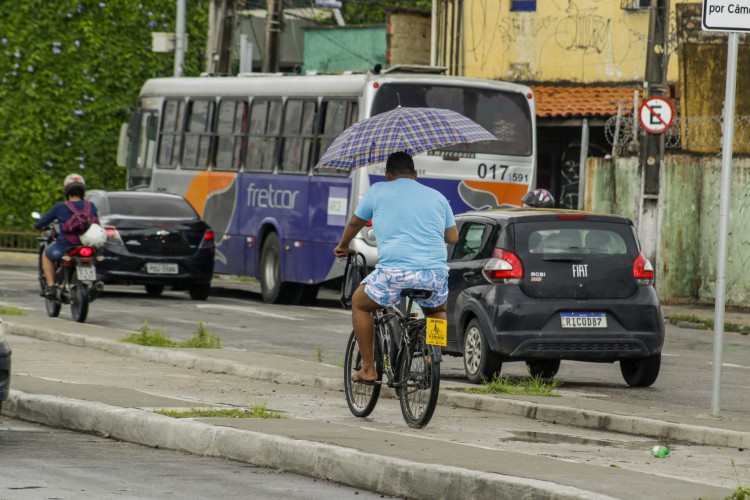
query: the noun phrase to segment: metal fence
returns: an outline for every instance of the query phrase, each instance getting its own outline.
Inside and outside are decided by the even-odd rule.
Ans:
[[[31,253],[35,253],[38,248],[38,242],[39,232],[27,232],[0,230],[0,251],[10,251]]]

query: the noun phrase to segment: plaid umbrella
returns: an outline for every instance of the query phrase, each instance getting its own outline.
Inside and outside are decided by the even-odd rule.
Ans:
[[[403,107],[399,106],[394,110],[365,119],[354,124],[342,132],[332,143],[323,155],[315,168],[332,168],[348,170],[385,161],[391,153],[402,151],[414,156],[420,153],[455,144],[481,141],[496,140],[496,137],[474,121],[456,112],[447,109]]]

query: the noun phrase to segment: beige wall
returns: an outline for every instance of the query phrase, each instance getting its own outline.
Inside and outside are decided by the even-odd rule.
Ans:
[[[464,16],[463,74],[467,76],[495,79],[532,81],[615,82],[641,81],[644,77],[649,19],[649,11],[629,11],[621,9],[620,0],[538,0],[536,12],[510,12],[510,0],[488,2],[484,0],[465,0]],[[677,81],[677,57],[670,57],[669,81]],[[672,0],[670,24],[674,28],[676,3],[688,3],[680,0]],[[672,42],[669,52],[674,56],[676,44]]]
[[[387,25],[387,53],[386,58],[388,67],[399,65],[430,65],[431,16],[427,13],[419,13],[395,11],[388,14]]]

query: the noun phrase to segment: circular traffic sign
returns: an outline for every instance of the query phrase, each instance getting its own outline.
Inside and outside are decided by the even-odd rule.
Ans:
[[[655,96],[647,99],[642,103],[639,109],[639,115],[641,126],[648,132],[654,134],[659,134],[664,132],[670,128],[674,120],[675,112],[673,105],[669,100],[663,97]]]

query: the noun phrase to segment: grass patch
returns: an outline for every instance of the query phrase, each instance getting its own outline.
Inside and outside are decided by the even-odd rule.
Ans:
[[[257,418],[268,419],[283,418],[282,414],[271,411],[267,411],[265,404],[259,404],[247,409],[191,409],[183,411],[175,410],[155,410],[152,412],[174,418]]]
[[[17,316],[26,315],[27,313],[25,310],[18,308],[10,306],[0,306],[0,315],[4,315],[8,316],[17,315]]]
[[[710,330],[714,330],[714,323],[713,319],[702,319],[694,315],[684,314],[675,315],[666,317],[667,322],[674,325],[678,325],[681,323],[690,323],[695,329]],[[724,331],[739,333],[742,335],[750,335],[750,325],[739,325],[729,322],[724,322]]]
[[[183,342],[174,341],[165,335],[163,328],[151,328],[148,324],[148,322],[144,322],[143,326],[135,333],[128,336],[124,341],[146,346],[157,347],[190,348],[207,348],[216,349],[221,348],[220,336],[215,336],[207,330],[202,322],[199,322],[198,328],[188,340]]]
[[[560,395],[554,391],[559,388],[562,383],[556,379],[546,380],[539,377],[527,377],[519,379],[511,379],[496,373],[492,380],[483,380],[482,387],[467,389],[467,392],[475,394],[498,394],[521,395],[559,397]]]

